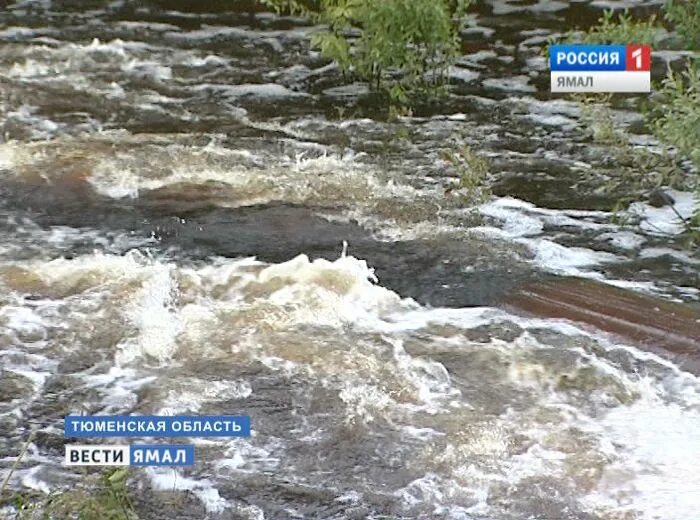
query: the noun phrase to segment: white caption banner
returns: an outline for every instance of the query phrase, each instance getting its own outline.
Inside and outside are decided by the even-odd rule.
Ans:
[[[604,72],[578,71],[551,71],[551,91],[557,93],[586,92],[634,92],[647,93],[651,92],[651,80],[649,71],[608,71]]]

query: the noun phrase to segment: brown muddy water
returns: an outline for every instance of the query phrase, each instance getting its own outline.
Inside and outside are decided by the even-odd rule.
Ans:
[[[681,308],[693,342],[692,318],[700,316],[699,253],[683,248],[676,214],[692,211],[692,195],[674,191],[675,208],[634,204],[622,229],[611,212],[616,199],[599,188],[618,169],[609,150],[586,137],[577,103],[547,94],[549,79],[540,46],[563,29],[591,24],[605,7],[628,5],[646,13],[658,9],[658,2],[523,2],[494,0],[480,4],[462,33],[464,55],[451,73],[451,95],[440,104],[417,107],[413,116],[386,123],[386,109],[362,84],[345,84],[340,73],[308,48],[312,28],[301,19],[231,9],[231,2],[28,1],[0,2],[0,478],[4,480],[31,430],[38,432],[8,484],[12,493],[49,493],[75,486],[82,474],[62,466],[65,414],[249,414],[254,434],[248,439],[195,439],[198,463],[190,470],[148,469],[133,471],[130,486],[136,508],[144,519],[228,519],[693,520],[700,510],[700,382],[683,360],[615,334],[618,329],[585,327],[552,311],[539,317],[514,314],[499,304],[517,289],[562,276],[588,279]],[[458,177],[440,153],[465,143],[489,159],[495,198],[476,208],[465,208],[450,188]],[[640,99],[624,98],[614,113],[619,124],[631,127],[635,145],[656,149],[633,109]],[[16,517],[6,504],[0,516]]]

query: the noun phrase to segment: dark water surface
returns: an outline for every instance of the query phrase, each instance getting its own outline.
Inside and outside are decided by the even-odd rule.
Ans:
[[[248,1],[67,2],[43,1],[0,2],[0,476],[3,480],[30,430],[37,435],[9,483],[12,491],[41,494],[74,486],[82,476],[63,465],[62,417],[70,413],[251,414],[254,434],[250,439],[197,441],[197,465],[190,470],[133,470],[130,488],[142,519],[291,519],[689,519],[700,509],[698,461],[700,454],[700,382],[674,363],[614,338],[562,320],[522,318],[497,307],[514,287],[561,275],[589,278],[698,307],[700,254],[684,249],[674,208],[636,204],[629,210],[630,226],[621,228],[611,213],[617,199],[599,188],[618,169],[610,150],[587,137],[578,103],[548,95],[549,78],[540,48],[560,31],[593,23],[604,7],[628,5],[621,2],[480,2],[463,33],[463,56],[451,74],[451,94],[443,102],[416,107],[413,115],[388,122],[386,103],[360,83],[346,84],[340,72],[308,47],[313,28],[305,20],[256,11]],[[494,199],[476,208],[465,207],[453,186],[459,175],[440,155],[466,143],[489,160]],[[656,149],[633,110],[639,98],[617,101],[616,121],[631,128],[638,145]],[[680,213],[692,210],[691,194],[670,191]],[[633,2],[640,15],[657,10],[659,2]],[[0,515],[17,516],[8,505]]]

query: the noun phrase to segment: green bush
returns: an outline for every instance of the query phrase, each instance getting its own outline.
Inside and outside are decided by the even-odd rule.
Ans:
[[[598,19],[598,23],[583,33],[582,42],[587,43],[633,43],[654,44],[665,34],[664,27],[658,23],[657,18],[654,14],[646,20],[639,20],[632,17],[627,9],[623,13],[610,10],[605,10],[602,17]],[[663,17],[681,37],[686,47],[693,50],[700,50],[700,0],[668,0],[663,9],[664,13]]]
[[[683,39],[687,48],[694,50],[700,50],[700,0],[668,0],[665,6],[665,19],[673,25]]]
[[[274,10],[279,13],[286,12],[285,13],[306,15],[320,11],[321,0],[258,0],[261,4]]]
[[[685,70],[680,73],[669,72],[667,76],[662,82],[657,98],[651,107],[649,117],[654,134],[663,142],[674,147],[684,156],[690,159],[700,172],[700,67],[697,62],[689,62]]]
[[[648,117],[654,134],[664,143],[677,149],[682,156],[691,160],[697,173],[690,184],[694,184],[698,202],[700,205],[700,61],[690,61],[684,71],[680,73],[669,72],[666,78],[662,83],[658,100],[651,107]],[[700,208],[698,208],[691,219],[690,227],[700,231]]]
[[[446,193],[452,193],[458,196],[464,206],[473,206],[486,202],[492,194],[488,186],[489,164],[485,158],[475,152],[467,145],[458,145],[442,151],[440,158],[450,164],[458,176],[457,182],[448,188]]]
[[[621,13],[616,13],[612,10],[605,10],[597,25],[591,28],[584,33],[582,39],[583,43],[618,44],[630,42],[645,44],[653,44],[663,31],[663,28],[656,24],[656,16],[652,16],[647,20],[637,20],[632,17],[627,9]]]
[[[434,92],[445,84],[448,68],[453,64],[459,53],[459,28],[471,0],[319,0],[315,2],[303,2],[299,0],[262,0],[265,4],[280,10],[304,14],[328,28],[313,35],[312,44],[319,49],[324,57],[334,60],[344,71],[368,82],[376,88],[385,87],[395,101],[406,102],[408,94],[418,92]]]
[[[138,520],[138,516],[130,500],[127,486],[128,468],[114,468],[99,474],[86,475],[79,484],[68,490],[56,491],[44,497],[25,497],[18,495],[14,497],[14,506],[18,514],[18,520],[62,520],[66,519],[87,520]]]

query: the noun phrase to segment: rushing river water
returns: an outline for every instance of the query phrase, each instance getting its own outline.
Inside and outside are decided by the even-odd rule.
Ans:
[[[383,109],[362,84],[345,84],[340,73],[308,48],[312,28],[302,19],[227,10],[233,2],[116,2],[30,0],[0,5],[0,477],[5,477],[31,430],[37,434],[9,483],[18,492],[48,492],[73,487],[82,475],[63,466],[63,417],[70,413],[249,414],[255,431],[250,439],[195,439],[198,463],[189,470],[152,469],[131,472],[134,499],[144,519],[412,519],[691,520],[700,514],[700,380],[677,365],[616,338],[565,321],[520,317],[497,304],[516,285],[552,275],[581,276],[682,302],[698,310],[700,253],[682,248],[675,212],[690,213],[692,196],[674,191],[675,208],[634,204],[630,227],[619,227],[600,183],[617,168],[608,150],[585,136],[577,103],[548,95],[548,73],[540,48],[561,29],[592,23],[611,2],[517,2],[494,0],[481,4],[463,32],[465,53],[451,73],[453,93],[439,106],[418,107],[412,116],[386,122]],[[465,208],[450,188],[457,174],[440,154],[465,143],[489,159],[496,198],[475,209]],[[633,130],[640,123],[629,98],[614,115]],[[638,145],[654,146],[648,135],[632,134]],[[658,9],[658,2],[634,2],[642,10]]]

